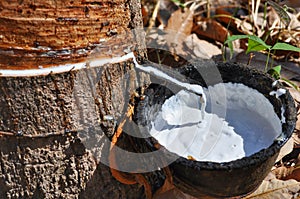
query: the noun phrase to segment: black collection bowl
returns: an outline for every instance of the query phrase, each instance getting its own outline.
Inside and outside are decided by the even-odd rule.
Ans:
[[[174,185],[182,191],[190,195],[201,198],[226,198],[246,195],[252,192],[259,186],[270,171],[275,162],[281,148],[290,137],[294,129],[296,121],[296,111],[293,99],[288,91],[283,95],[279,99],[268,94],[273,90],[283,87],[279,82],[275,87],[272,86],[274,79],[267,74],[232,63],[218,63],[216,65],[224,83],[228,82],[241,83],[257,90],[265,96],[271,103],[274,107],[274,109],[279,118],[281,117],[281,107],[284,106],[286,122],[282,124],[282,132],[280,139],[276,139],[271,146],[256,153],[250,156],[233,161],[221,163],[190,160],[179,156],[169,151],[159,144],[158,141],[151,136],[143,139],[143,145],[147,145],[147,148],[151,150],[163,149],[163,155],[165,159],[175,160],[168,165],[172,173]],[[150,123],[156,116],[165,100],[175,94],[165,86],[154,84],[150,84],[145,91],[145,99],[141,100],[137,102],[133,119],[139,126],[141,134],[147,135],[151,127]],[[198,66],[193,65],[175,69],[188,78],[189,83],[196,83],[205,86],[209,86],[204,81],[206,75],[213,76],[208,66]]]

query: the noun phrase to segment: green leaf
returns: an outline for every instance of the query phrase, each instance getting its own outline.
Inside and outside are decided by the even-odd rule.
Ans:
[[[271,49],[272,50],[286,50],[291,51],[300,52],[300,48],[296,47],[286,43],[281,43],[279,42],[275,44]]]
[[[248,35],[231,35],[233,36],[228,36],[225,42],[223,43],[226,44],[231,43],[236,40],[241,39],[247,39],[248,37]]]
[[[248,42],[248,47],[246,51],[246,55],[247,54],[250,52],[255,51],[259,51],[268,49],[268,47],[266,47],[266,46],[259,43],[253,40],[249,39]]]
[[[298,86],[296,84],[289,80],[284,78],[280,78],[284,81],[285,81],[285,83],[294,88],[298,91],[300,91]]]
[[[248,35],[248,47],[246,53],[248,53],[252,51],[259,51],[269,49],[271,48],[271,46],[266,44],[263,40],[258,37],[254,35]]]
[[[269,70],[268,69],[268,73],[274,77],[276,79],[280,79],[281,65],[277,65],[279,66],[276,66],[272,68]]]
[[[171,0],[172,2],[179,6],[184,8],[185,6],[186,5],[180,2],[182,1],[178,0]]]
[[[234,52],[233,48],[233,44],[232,41],[231,41],[227,42],[227,43],[230,50],[230,59],[232,59],[233,55],[233,50]],[[227,34],[227,40],[225,41],[227,41],[229,37],[230,39],[230,35],[228,32]]]
[[[272,68],[276,73],[280,75],[281,69],[281,65],[278,65]]]
[[[257,51],[269,49],[271,48],[271,46],[266,44],[263,40],[258,37],[254,35],[231,35],[233,36],[228,36],[224,44],[228,44],[228,45],[233,42],[232,41],[240,39],[248,39],[248,47],[246,53],[248,53],[252,51]]]

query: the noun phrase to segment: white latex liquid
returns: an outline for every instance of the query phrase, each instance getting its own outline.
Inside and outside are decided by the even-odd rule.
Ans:
[[[272,104],[259,92],[242,84],[222,83],[204,90],[207,97],[207,105],[203,120],[201,114],[199,96],[183,90],[166,100],[156,119],[152,123],[150,134],[158,140],[161,145],[165,146],[168,150],[186,158],[190,156],[199,161],[226,162],[238,159],[252,154],[270,146],[274,140],[281,132],[281,121],[275,113]]]
[[[183,83],[150,66],[145,66],[138,64],[133,52],[121,56],[106,58],[97,58],[90,60],[88,64],[84,62],[73,64],[68,64],[46,68],[41,67],[37,69],[22,70],[0,69],[0,76],[31,76],[46,75],[65,72],[73,70],[79,70],[85,68],[92,68],[120,62],[132,59],[136,68],[171,82],[180,86],[186,90],[181,92],[167,100],[163,106],[161,111],[155,121],[152,121],[152,128],[150,133],[164,146],[171,151],[181,156],[186,157],[191,156],[197,160],[220,162],[226,162],[247,156],[258,151],[263,148],[267,148],[281,132],[281,124],[279,119],[274,112],[273,107],[263,95],[254,90],[239,84],[230,84],[216,85],[204,91],[200,85]],[[276,95],[276,98],[285,93],[284,89],[269,93],[272,95]],[[284,110],[282,107],[282,122],[285,122],[284,114]],[[199,96],[186,91],[192,92],[203,96],[201,103]],[[207,108],[206,105],[206,96],[214,96],[207,99]],[[224,86],[226,91],[224,96]]]

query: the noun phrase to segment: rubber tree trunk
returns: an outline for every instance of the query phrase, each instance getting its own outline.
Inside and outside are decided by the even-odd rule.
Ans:
[[[98,158],[105,158],[109,145],[109,140],[114,132],[116,121],[119,121],[126,110],[127,98],[133,88],[129,80],[131,78],[129,70],[132,66],[132,59],[124,60],[89,69],[87,62],[94,57],[101,58],[109,58],[116,55],[121,56],[131,51],[135,51],[139,58],[144,59],[143,37],[139,33],[131,30],[142,27],[139,2],[135,0],[117,0],[113,1],[99,0],[0,0],[0,162],[0,198],[144,198],[144,192],[143,187],[136,185],[125,185],[120,183],[112,177],[109,167],[101,163]],[[84,67],[74,67],[84,63]],[[95,51],[96,45],[100,45],[99,49]]]

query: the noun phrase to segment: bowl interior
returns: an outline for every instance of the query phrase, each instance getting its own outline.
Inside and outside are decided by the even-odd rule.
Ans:
[[[274,107],[274,109],[279,118],[281,117],[281,107],[285,109],[284,115],[287,122],[282,124],[282,134],[275,140],[271,146],[244,158],[228,162],[220,163],[204,161],[195,161],[186,159],[166,150],[163,146],[160,146],[157,140],[152,137],[145,138],[147,145],[153,150],[160,148],[164,148],[166,158],[171,158],[176,159],[170,166],[174,174],[175,185],[185,192],[198,197],[202,194],[217,197],[226,197],[247,194],[258,186],[269,172],[275,161],[280,149],[283,145],[290,137],[294,129],[296,121],[296,112],[293,99],[288,91],[279,98],[269,95],[270,92],[279,88],[284,87],[279,83],[272,87],[272,84],[275,80],[267,74],[235,64],[229,63],[218,63],[217,68],[221,76],[222,82],[242,83],[248,87],[256,89],[268,99]],[[134,121],[142,128],[141,133],[146,135],[151,127],[151,122],[157,115],[166,99],[170,98],[174,93],[165,86],[155,84],[151,84],[145,91],[146,98],[142,101],[138,101],[135,111]],[[204,81],[206,74],[211,78],[215,77],[211,73],[209,67],[192,65],[194,66],[185,66],[176,70],[186,76],[190,83],[199,84],[206,87],[218,83],[213,81],[208,83]],[[218,186],[222,187],[222,189],[215,188]],[[231,177],[232,181],[228,182]]]

